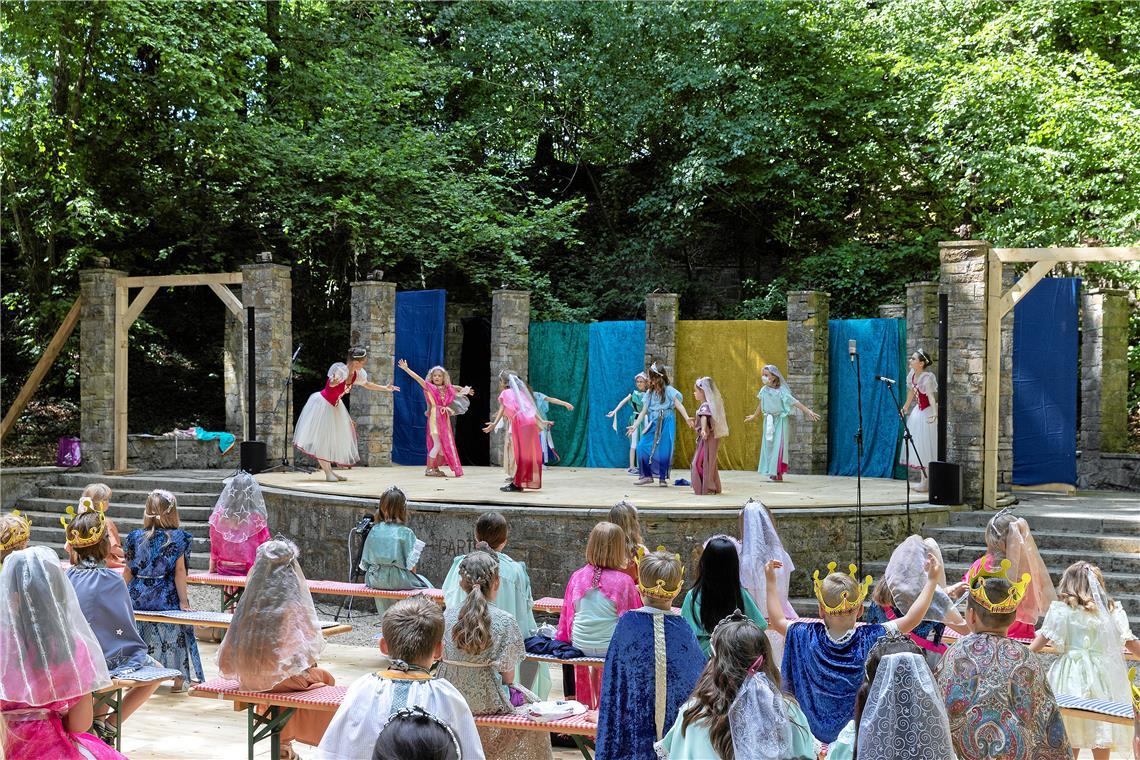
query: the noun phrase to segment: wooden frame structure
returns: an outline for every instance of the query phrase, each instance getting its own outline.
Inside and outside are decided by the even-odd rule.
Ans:
[[[80,319],[82,299],[78,297],[73,303],[60,326],[41,355],[28,379],[23,386],[0,424],[0,442],[6,437],[25,408],[73,332]]]
[[[1140,247],[1083,247],[1079,248],[988,248],[986,258],[987,263],[986,304],[986,350],[984,390],[983,465],[983,506],[988,509],[996,509],[998,497],[999,410],[1001,389],[1001,321],[1020,300],[1058,264],[1068,262],[1140,262]],[[1007,264],[1031,264],[1030,269],[1006,292],[1002,292],[1003,266]]]
[[[220,299],[233,316],[244,325],[245,314],[242,302],[227,286],[242,284],[243,276],[239,271],[234,273],[151,276],[127,276],[116,279],[115,318],[114,396],[114,439],[113,468],[107,474],[119,474],[129,472],[127,465],[128,400],[128,361],[129,329],[159,288],[185,286],[208,286]],[[131,300],[128,292],[132,288],[142,288]]]

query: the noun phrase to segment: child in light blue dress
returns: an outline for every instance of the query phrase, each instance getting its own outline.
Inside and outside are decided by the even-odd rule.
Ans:
[[[371,588],[389,590],[432,588],[432,584],[423,576],[415,572],[416,565],[425,545],[406,524],[407,516],[406,496],[399,488],[392,486],[383,493],[380,499],[376,523],[369,532],[362,553],[359,568],[365,572],[365,584]],[[377,612],[382,615],[394,601],[389,599],[375,598]]]

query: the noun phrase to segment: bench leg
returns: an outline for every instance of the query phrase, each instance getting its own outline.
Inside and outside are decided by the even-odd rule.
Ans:
[[[232,611],[240,599],[243,591],[243,587],[230,587],[222,586],[220,588],[222,601],[221,604],[221,612]]]
[[[94,707],[97,709],[100,705],[105,705],[111,708],[111,714],[115,715],[114,732],[114,747],[116,751],[121,751],[121,740],[122,736],[121,717],[121,710],[123,689],[120,688],[110,691],[94,694]]]
[[[264,739],[270,738],[271,760],[279,760],[281,747],[280,738],[282,729],[294,713],[294,708],[284,708],[277,706],[269,706],[265,715],[259,714],[252,703],[247,706],[248,726],[248,760],[254,760],[255,745]]]
[[[593,748],[593,743],[588,737],[577,735],[573,735],[572,738],[585,759],[586,760],[593,760],[591,752]]]

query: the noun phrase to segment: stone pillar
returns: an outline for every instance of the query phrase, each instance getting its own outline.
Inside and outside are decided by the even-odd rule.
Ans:
[[[496,396],[499,391],[499,373],[505,369],[513,370],[523,379],[528,378],[530,303],[530,291],[497,290],[492,293],[492,304],[490,360],[491,368],[491,393]],[[490,460],[493,465],[502,465],[503,433],[494,431],[490,437]],[[491,410],[498,408],[496,402],[491,400]]]
[[[907,284],[906,291],[907,351],[908,356],[919,350],[923,350],[934,362],[938,363],[938,304],[939,282],[916,282]],[[931,369],[937,374],[936,366]]]
[[[226,430],[236,435],[242,440],[248,440],[246,405],[246,382],[245,365],[247,360],[245,344],[245,335],[243,322],[227,309],[224,318],[223,367]],[[240,288],[236,294],[241,299]]]
[[[370,280],[351,283],[351,343],[368,349],[367,368],[371,382],[386,384],[391,383],[394,373],[396,287],[395,283]],[[394,401],[391,393],[366,392],[350,394],[351,413],[356,425],[361,465],[368,466],[390,465],[393,433]],[[397,384],[407,393],[420,393],[409,376],[401,371]]]
[[[670,293],[651,293],[646,295],[646,335],[645,346],[646,366],[655,359],[661,359],[669,369],[671,381],[676,369],[676,333],[679,310],[679,295]]]
[[[1129,294],[1126,290],[1093,289],[1083,293],[1081,376],[1080,384],[1081,398],[1079,428],[1080,453],[1078,475],[1081,487],[1086,487],[1089,476],[1099,469],[1100,454],[1123,452],[1127,448],[1128,388],[1129,374],[1127,358],[1129,323]]]
[[[126,276],[126,272],[105,268],[80,270],[80,293],[82,300],[80,316],[80,428],[82,471],[99,472],[113,467],[114,442],[115,322],[116,281],[120,277]]]
[[[967,503],[980,504],[982,499],[986,322],[987,259],[989,244],[984,241],[945,241],[939,243],[941,267],[940,284],[948,296],[948,356],[944,357],[950,386],[947,390],[947,408],[939,412],[947,415],[947,460],[961,465],[964,484],[963,498]]]
[[[1009,491],[1012,487],[1013,451],[1013,390],[1012,375],[1013,351],[1014,314],[1012,309],[1002,320],[1001,335],[1000,387],[999,408],[998,465],[998,489]],[[1003,265],[1002,292],[1008,292],[1019,278],[1012,264]],[[948,383],[953,387],[952,374]]]
[[[275,461],[285,452],[290,452],[291,441],[285,439],[286,418],[290,421],[290,436],[293,420],[291,394],[286,392],[286,384],[289,378],[291,354],[293,349],[291,325],[291,267],[271,263],[269,254],[259,254],[258,263],[241,266],[243,277],[242,294],[243,306],[255,306],[256,398],[256,440],[266,442],[269,462]]]
[[[788,460],[794,472],[825,475],[828,469],[829,300],[829,293],[817,291],[796,291],[787,293],[787,356],[786,379],[800,402],[821,415],[822,419],[814,424],[805,417],[794,415],[790,418],[791,429]]]
[[[878,306],[878,314],[879,318],[890,319],[906,319],[906,305],[902,303],[885,303]]]

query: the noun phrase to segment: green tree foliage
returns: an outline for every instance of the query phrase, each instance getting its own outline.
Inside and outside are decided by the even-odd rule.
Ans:
[[[655,287],[680,291],[685,315],[781,317],[787,289],[827,289],[837,316],[871,316],[879,303],[901,297],[904,283],[936,275],[938,239],[979,236],[1000,245],[1135,244],[1140,237],[1140,4],[1119,0],[775,0],[763,2],[277,2],[25,2],[0,4],[2,250],[4,395],[10,398],[77,292],[77,272],[98,255],[135,274],[232,270],[263,249],[294,267],[294,334],[311,345],[347,341],[347,285],[378,267],[403,288],[445,287],[455,300],[483,303],[501,285],[531,288],[538,316],[547,319],[632,318]],[[210,367],[203,418],[218,420],[220,309],[208,294],[159,296],[132,336],[132,380],[182,383],[192,395],[196,368]],[[1101,283],[1138,287],[1136,268],[1095,267],[1080,273]],[[75,345],[70,370],[54,374],[51,392],[74,395]]]

